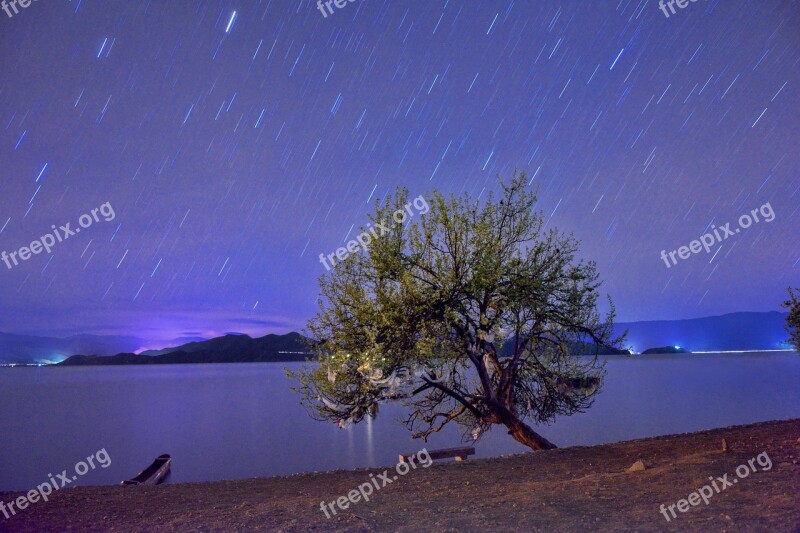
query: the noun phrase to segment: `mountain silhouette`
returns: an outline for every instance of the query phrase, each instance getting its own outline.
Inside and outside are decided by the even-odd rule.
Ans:
[[[58,364],[63,366],[98,365],[172,364],[227,363],[304,361],[312,357],[305,338],[300,334],[292,332],[284,335],[269,334],[258,338],[253,338],[247,335],[231,334],[204,341],[190,343],[175,347],[144,352],[142,354],[122,353],[112,356],[88,355],[75,355]]]

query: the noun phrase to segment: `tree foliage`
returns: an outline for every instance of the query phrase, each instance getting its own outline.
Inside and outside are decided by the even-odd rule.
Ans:
[[[785,301],[782,306],[790,310],[786,320],[786,328],[790,336],[789,342],[793,345],[796,351],[800,352],[800,289],[794,289],[788,288],[789,300]]]
[[[316,419],[334,421],[343,427],[377,414],[381,402],[402,401],[410,411],[406,422],[414,437],[424,439],[451,422],[461,425],[463,437],[475,439],[496,424],[504,425],[515,439],[534,449],[556,447],[525,424],[525,419],[540,424],[587,409],[600,389],[605,367],[596,357],[574,357],[569,352],[582,343],[598,346],[619,346],[624,338],[613,338],[614,307],[609,298],[610,313],[602,319],[597,307],[600,283],[594,262],[577,261],[578,242],[571,236],[546,227],[542,215],[534,210],[536,195],[528,191],[525,174],[516,174],[509,183],[503,183],[499,199],[492,193],[481,204],[466,196],[446,198],[437,191],[429,197],[430,212],[412,223],[386,223],[407,204],[408,194],[404,188],[377,205],[371,222],[390,226],[389,233],[371,242],[366,253],[353,254],[320,279],[319,313],[308,323],[318,363],[294,373],[305,406]]]

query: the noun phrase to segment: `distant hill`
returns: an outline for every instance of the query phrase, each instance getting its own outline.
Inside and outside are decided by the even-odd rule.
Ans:
[[[110,355],[124,351],[134,351],[147,344],[147,341],[136,337],[125,336],[78,335],[62,338],[4,333],[0,333],[0,364],[31,364],[56,362],[76,353],[92,353],[102,355]]]
[[[583,342],[574,342],[569,344],[569,353],[572,355],[596,355],[600,356],[611,355],[627,355],[630,353],[625,349],[619,349],[603,346],[599,347],[595,344]],[[499,354],[500,357],[511,357],[514,353],[513,340],[508,340],[500,347]]]
[[[693,352],[704,351],[787,349],[791,348],[784,343],[788,337],[785,327],[786,313],[774,312],[739,312],[717,316],[693,319],[633,322],[615,324],[615,332],[618,334],[628,328],[629,334],[625,346],[633,346],[634,350],[639,351],[656,346],[681,346]]]
[[[142,351],[142,355],[155,356],[182,351],[187,353],[204,352],[228,352],[238,350],[244,350],[249,354],[257,355],[264,352],[308,352],[304,337],[298,333],[293,332],[284,335],[269,334],[258,338],[252,338],[246,334],[230,333],[223,336],[197,342],[190,342],[179,346],[156,350]]]
[[[304,361],[312,357],[304,337],[293,332],[285,335],[270,334],[259,338],[252,338],[247,335],[237,335],[231,334],[199,342],[193,342],[180,346],[160,350],[144,352],[142,354],[122,353],[112,356],[86,355],[75,355],[58,364],[64,366],[102,365],[179,364],[215,363],[274,362]]]
[[[138,356],[132,353],[143,346],[153,345],[150,341],[134,337],[116,336],[80,335],[64,338],[41,337],[0,333],[0,364],[28,364],[57,362],[75,354],[94,354],[81,356],[66,364],[139,364],[193,362],[298,361],[310,356],[302,336],[297,333],[285,335],[269,335],[255,339],[246,335],[232,334],[208,340],[186,338],[175,341],[173,347],[157,350],[150,350]],[[785,349],[790,347],[785,343],[788,335],[784,329],[786,313],[776,312],[741,312],[712,317],[682,320],[644,321],[615,324],[617,335],[628,328],[629,334],[625,347],[632,346],[636,352],[659,346],[681,346],[692,352],[707,351]],[[572,354],[593,353],[593,346],[575,346]],[[607,355],[616,351],[602,348],[599,355]],[[111,356],[117,354],[116,359],[97,359],[98,356]]]
[[[690,354],[691,352],[683,348],[672,346],[666,346],[664,347],[652,348],[645,350],[641,352],[642,355],[659,354]]]
[[[597,347],[597,345],[589,343],[582,342],[580,343],[573,343],[570,352],[573,355],[628,355],[629,353],[627,349],[620,349],[604,346]]]

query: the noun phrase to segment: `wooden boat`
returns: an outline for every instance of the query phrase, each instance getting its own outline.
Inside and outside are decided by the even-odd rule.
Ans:
[[[147,468],[141,472],[135,477],[129,480],[122,481],[121,485],[156,485],[163,482],[170,472],[171,466],[171,455],[165,454],[160,456]]]

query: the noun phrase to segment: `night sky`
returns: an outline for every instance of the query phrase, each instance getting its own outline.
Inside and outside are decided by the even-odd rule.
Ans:
[[[788,285],[800,285],[800,6],[794,1],[697,1],[665,18],[656,1],[356,0],[324,17],[311,0],[171,1],[39,0],[12,17],[0,11],[0,249],[11,254],[68,221],[75,230],[80,216],[109,202],[116,218],[98,222],[11,268],[0,262],[0,331],[55,335],[81,333],[132,334],[157,342],[185,335],[209,336],[234,331],[259,335],[300,330],[316,309],[317,278],[326,271],[318,259],[358,235],[376,199],[404,184],[413,198],[434,189],[483,197],[516,168],[527,172],[549,226],[571,231],[583,242],[582,257],[594,259],[623,321],[689,318],[739,311],[778,310]],[[769,202],[775,216],[667,268],[661,256],[711,231]]]

